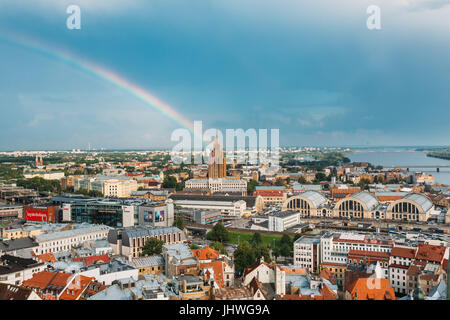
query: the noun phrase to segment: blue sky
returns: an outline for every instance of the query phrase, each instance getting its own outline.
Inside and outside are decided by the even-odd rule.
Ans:
[[[0,5],[0,33],[13,31],[94,62],[114,71],[151,92],[191,120],[202,120],[205,128],[280,128],[280,145],[363,146],[388,145],[450,145],[450,91],[450,0],[381,0],[377,1],[323,0],[308,1],[298,0],[127,0],[45,0],[27,1],[1,0]],[[89,142],[95,148],[138,148],[171,147],[170,133],[180,126],[119,88],[80,70],[22,47],[0,40],[0,150],[86,148]],[[373,3],[381,8],[381,30],[371,31],[366,28],[366,8]],[[78,4],[81,9],[81,30],[67,30],[66,25],[68,4]]]

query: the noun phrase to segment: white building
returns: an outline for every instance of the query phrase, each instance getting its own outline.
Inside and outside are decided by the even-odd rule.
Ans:
[[[72,248],[80,245],[87,241],[93,241],[107,238],[110,227],[103,225],[91,225],[93,226],[81,227],[76,229],[38,235],[35,240],[39,246],[33,249],[36,255],[47,253],[53,253],[57,252],[68,251]]]
[[[238,192],[245,193],[247,190],[247,181],[239,179],[215,178],[211,178],[209,179],[190,179],[185,182],[185,189],[189,190],[190,189],[205,189],[210,190],[211,193],[218,192]]]
[[[30,179],[35,177],[39,177],[46,180],[59,180],[65,176],[64,172],[35,172],[33,173],[24,173],[24,178],[26,179]]]
[[[111,262],[95,265],[95,264],[85,268],[78,274],[84,276],[91,277],[95,277],[97,281],[109,287],[114,281],[122,279],[128,279],[132,278],[134,281],[138,281],[138,269],[131,266],[127,264],[123,261],[119,259],[114,259],[110,261]]]
[[[389,276],[390,284],[396,293],[407,294],[407,272],[409,267],[413,261],[416,254],[417,248],[408,247],[404,247],[394,246],[392,249],[389,264]]]
[[[307,269],[312,272],[316,271],[319,267],[320,255],[320,236],[304,236],[294,241],[294,265],[303,268]]]
[[[27,280],[32,278],[34,273],[42,271],[46,268],[46,265],[32,259],[27,259],[6,254],[0,257],[0,283],[5,283],[13,285],[21,285],[23,281]]]
[[[185,208],[189,208],[201,210],[212,210],[219,211],[223,214],[236,217],[240,217],[247,213],[246,202],[242,200],[234,201],[213,201],[191,200],[177,200],[173,202],[178,206]]]
[[[275,290],[276,295],[285,295],[286,281],[286,272],[280,268],[280,266],[275,264],[270,266],[266,261],[265,263],[263,257],[259,262],[249,268],[244,272],[243,277],[242,286],[248,286],[254,277],[259,282],[263,284],[274,284]]]
[[[269,215],[269,221],[268,225],[269,231],[272,231],[283,232],[288,229],[300,223],[300,213],[297,211],[282,211]]]
[[[320,262],[322,263],[347,264],[347,257],[350,250],[370,251],[381,252],[390,252],[392,248],[392,240],[378,239],[371,235],[355,233],[334,233],[330,232],[321,237],[320,245],[321,249]]]

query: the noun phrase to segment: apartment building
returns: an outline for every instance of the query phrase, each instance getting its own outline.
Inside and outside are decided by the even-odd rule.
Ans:
[[[0,283],[5,283],[13,285],[21,285],[23,281],[30,279],[34,273],[42,271],[46,268],[45,263],[41,263],[33,259],[27,259],[11,255],[6,254],[0,257]]]
[[[389,272],[390,286],[394,289],[395,293],[407,294],[407,272],[415,257],[417,249],[412,247],[404,247],[394,246],[391,251],[389,263]]]
[[[294,241],[294,265],[300,267],[307,269],[312,272],[318,271],[320,262],[320,236],[304,236]]]
[[[118,229],[111,229],[108,234],[107,238],[113,249],[115,254],[125,256],[130,261],[134,258],[140,257],[144,245],[147,239],[154,237],[162,241],[166,244],[176,244],[184,242],[186,240],[186,236],[183,231],[176,227],[163,227],[141,226],[134,226]]]
[[[89,191],[97,191],[102,193],[106,197],[120,197],[118,198],[130,197],[132,193],[138,190],[138,186],[137,181],[129,177],[125,176],[98,176],[96,177],[87,177],[75,180],[74,188],[75,192],[81,189]]]
[[[87,226],[82,226],[75,229],[45,234],[37,235],[35,241],[38,243],[38,247],[32,249],[36,255],[59,252],[68,251],[75,247],[82,245],[85,241],[93,241],[107,238],[110,227],[103,225],[91,225]]]

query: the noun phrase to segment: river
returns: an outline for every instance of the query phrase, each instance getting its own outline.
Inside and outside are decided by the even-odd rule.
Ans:
[[[353,153],[348,155],[352,162],[368,162],[376,166],[378,165],[385,166],[396,166],[419,165],[446,165],[450,166],[450,160],[439,159],[426,156],[426,152],[422,152],[418,151],[401,149],[397,150],[379,150],[373,149],[375,150],[353,150]],[[436,182],[441,184],[450,185],[450,168],[440,168],[440,172],[436,172],[436,168],[415,168],[410,170],[410,172],[415,172],[417,171],[426,172],[433,175]]]

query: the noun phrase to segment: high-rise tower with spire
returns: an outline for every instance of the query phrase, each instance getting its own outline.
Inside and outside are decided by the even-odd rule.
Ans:
[[[218,136],[216,136],[216,139],[208,161],[208,178],[222,178],[226,177],[226,157],[225,159],[224,153],[219,143]]]

